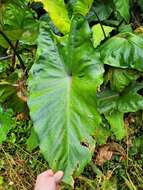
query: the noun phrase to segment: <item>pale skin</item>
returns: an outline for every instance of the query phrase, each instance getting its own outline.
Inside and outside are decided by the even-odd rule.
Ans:
[[[63,172],[61,171],[59,171],[55,173],[51,170],[48,170],[44,172],[39,175],[38,176],[36,182],[36,184],[34,190],[60,190],[60,183],[63,177]]]

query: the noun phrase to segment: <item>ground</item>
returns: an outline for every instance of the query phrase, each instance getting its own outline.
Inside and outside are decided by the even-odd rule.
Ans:
[[[143,141],[142,130],[143,132],[142,123],[142,112],[137,112],[139,113],[127,115],[125,119],[128,131],[128,138],[121,142],[115,142],[114,139],[110,139],[106,145],[96,147],[94,156],[91,162],[85,169],[81,176],[77,177],[75,180],[75,190],[102,190],[106,189],[111,190],[115,189],[128,190],[143,190],[143,171],[142,167],[143,163],[143,146],[142,148]],[[27,120],[20,120],[17,118],[15,125],[8,135],[7,141],[0,146],[0,190],[29,190],[33,189],[35,182],[36,176],[43,171],[49,168],[48,163],[44,159],[41,154],[38,148],[34,149],[32,152],[28,150],[26,143],[28,138],[30,134],[30,130],[32,125],[31,121]],[[62,183],[62,190],[69,190],[74,188],[69,187]]]

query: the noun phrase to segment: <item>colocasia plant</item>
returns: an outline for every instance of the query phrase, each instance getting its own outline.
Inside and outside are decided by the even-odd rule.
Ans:
[[[143,64],[143,38],[142,33],[141,20],[134,21],[134,11],[130,11],[135,4],[143,10],[142,1],[124,0],[41,0],[30,1],[26,0],[19,1],[13,0],[1,1],[0,14],[0,46],[11,49],[13,58],[18,57],[11,63],[4,64],[4,60],[0,60],[0,102],[3,108],[1,112],[7,107],[7,111],[3,116],[0,112],[0,121],[2,124],[2,132],[4,135],[0,136],[0,142],[4,141],[7,134],[9,122],[5,123],[5,118],[9,117],[9,109],[29,111],[30,116],[33,123],[33,129],[30,139],[37,138],[36,144],[39,146],[44,157],[48,162],[49,166],[54,170],[63,170],[65,174],[63,180],[66,184],[74,185],[74,177],[79,175],[91,160],[95,150],[96,144],[100,145],[106,143],[107,138],[114,137],[119,141],[126,137],[126,128],[124,122],[125,113],[136,112],[143,109],[143,99],[142,94],[143,84],[142,80]],[[33,57],[29,60],[24,53],[27,47],[33,47],[27,57]],[[12,97],[17,103],[10,104],[9,97]],[[42,10],[39,14],[39,9]],[[26,98],[28,95],[28,102]]]

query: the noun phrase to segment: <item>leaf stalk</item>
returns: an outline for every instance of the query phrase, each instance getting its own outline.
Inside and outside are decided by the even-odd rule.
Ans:
[[[23,61],[21,57],[17,52],[17,51],[14,46],[10,40],[3,31],[0,30],[0,33],[10,46],[12,49],[14,53],[17,57],[18,59],[22,70],[25,71],[26,69],[26,68]]]

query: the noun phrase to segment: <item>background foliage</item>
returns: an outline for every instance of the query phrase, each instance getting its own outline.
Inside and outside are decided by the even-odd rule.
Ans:
[[[143,64],[143,37],[142,18],[143,4],[142,0],[99,0],[56,0],[37,0],[33,1],[25,0],[2,0],[0,3],[0,142],[1,154],[3,158],[0,164],[0,170],[2,174],[0,177],[0,187],[5,185],[6,189],[13,188],[14,184],[10,185],[6,183],[4,177],[13,176],[11,173],[7,172],[7,176],[3,171],[7,171],[12,167],[11,160],[19,159],[24,161],[30,156],[32,159],[31,163],[26,162],[22,167],[26,166],[28,170],[33,172],[32,175],[37,175],[41,168],[51,167],[55,172],[59,169],[63,170],[65,174],[63,180],[63,184],[62,188],[69,189],[73,188],[78,189],[138,189],[143,188],[142,178],[142,134],[143,84],[142,80]],[[20,183],[13,189],[31,189],[25,181]],[[9,168],[5,168],[6,162],[10,163]],[[10,151],[13,146],[14,152]],[[35,154],[39,155],[34,159]],[[138,157],[138,161],[133,160]],[[9,178],[13,181],[13,177]]]

